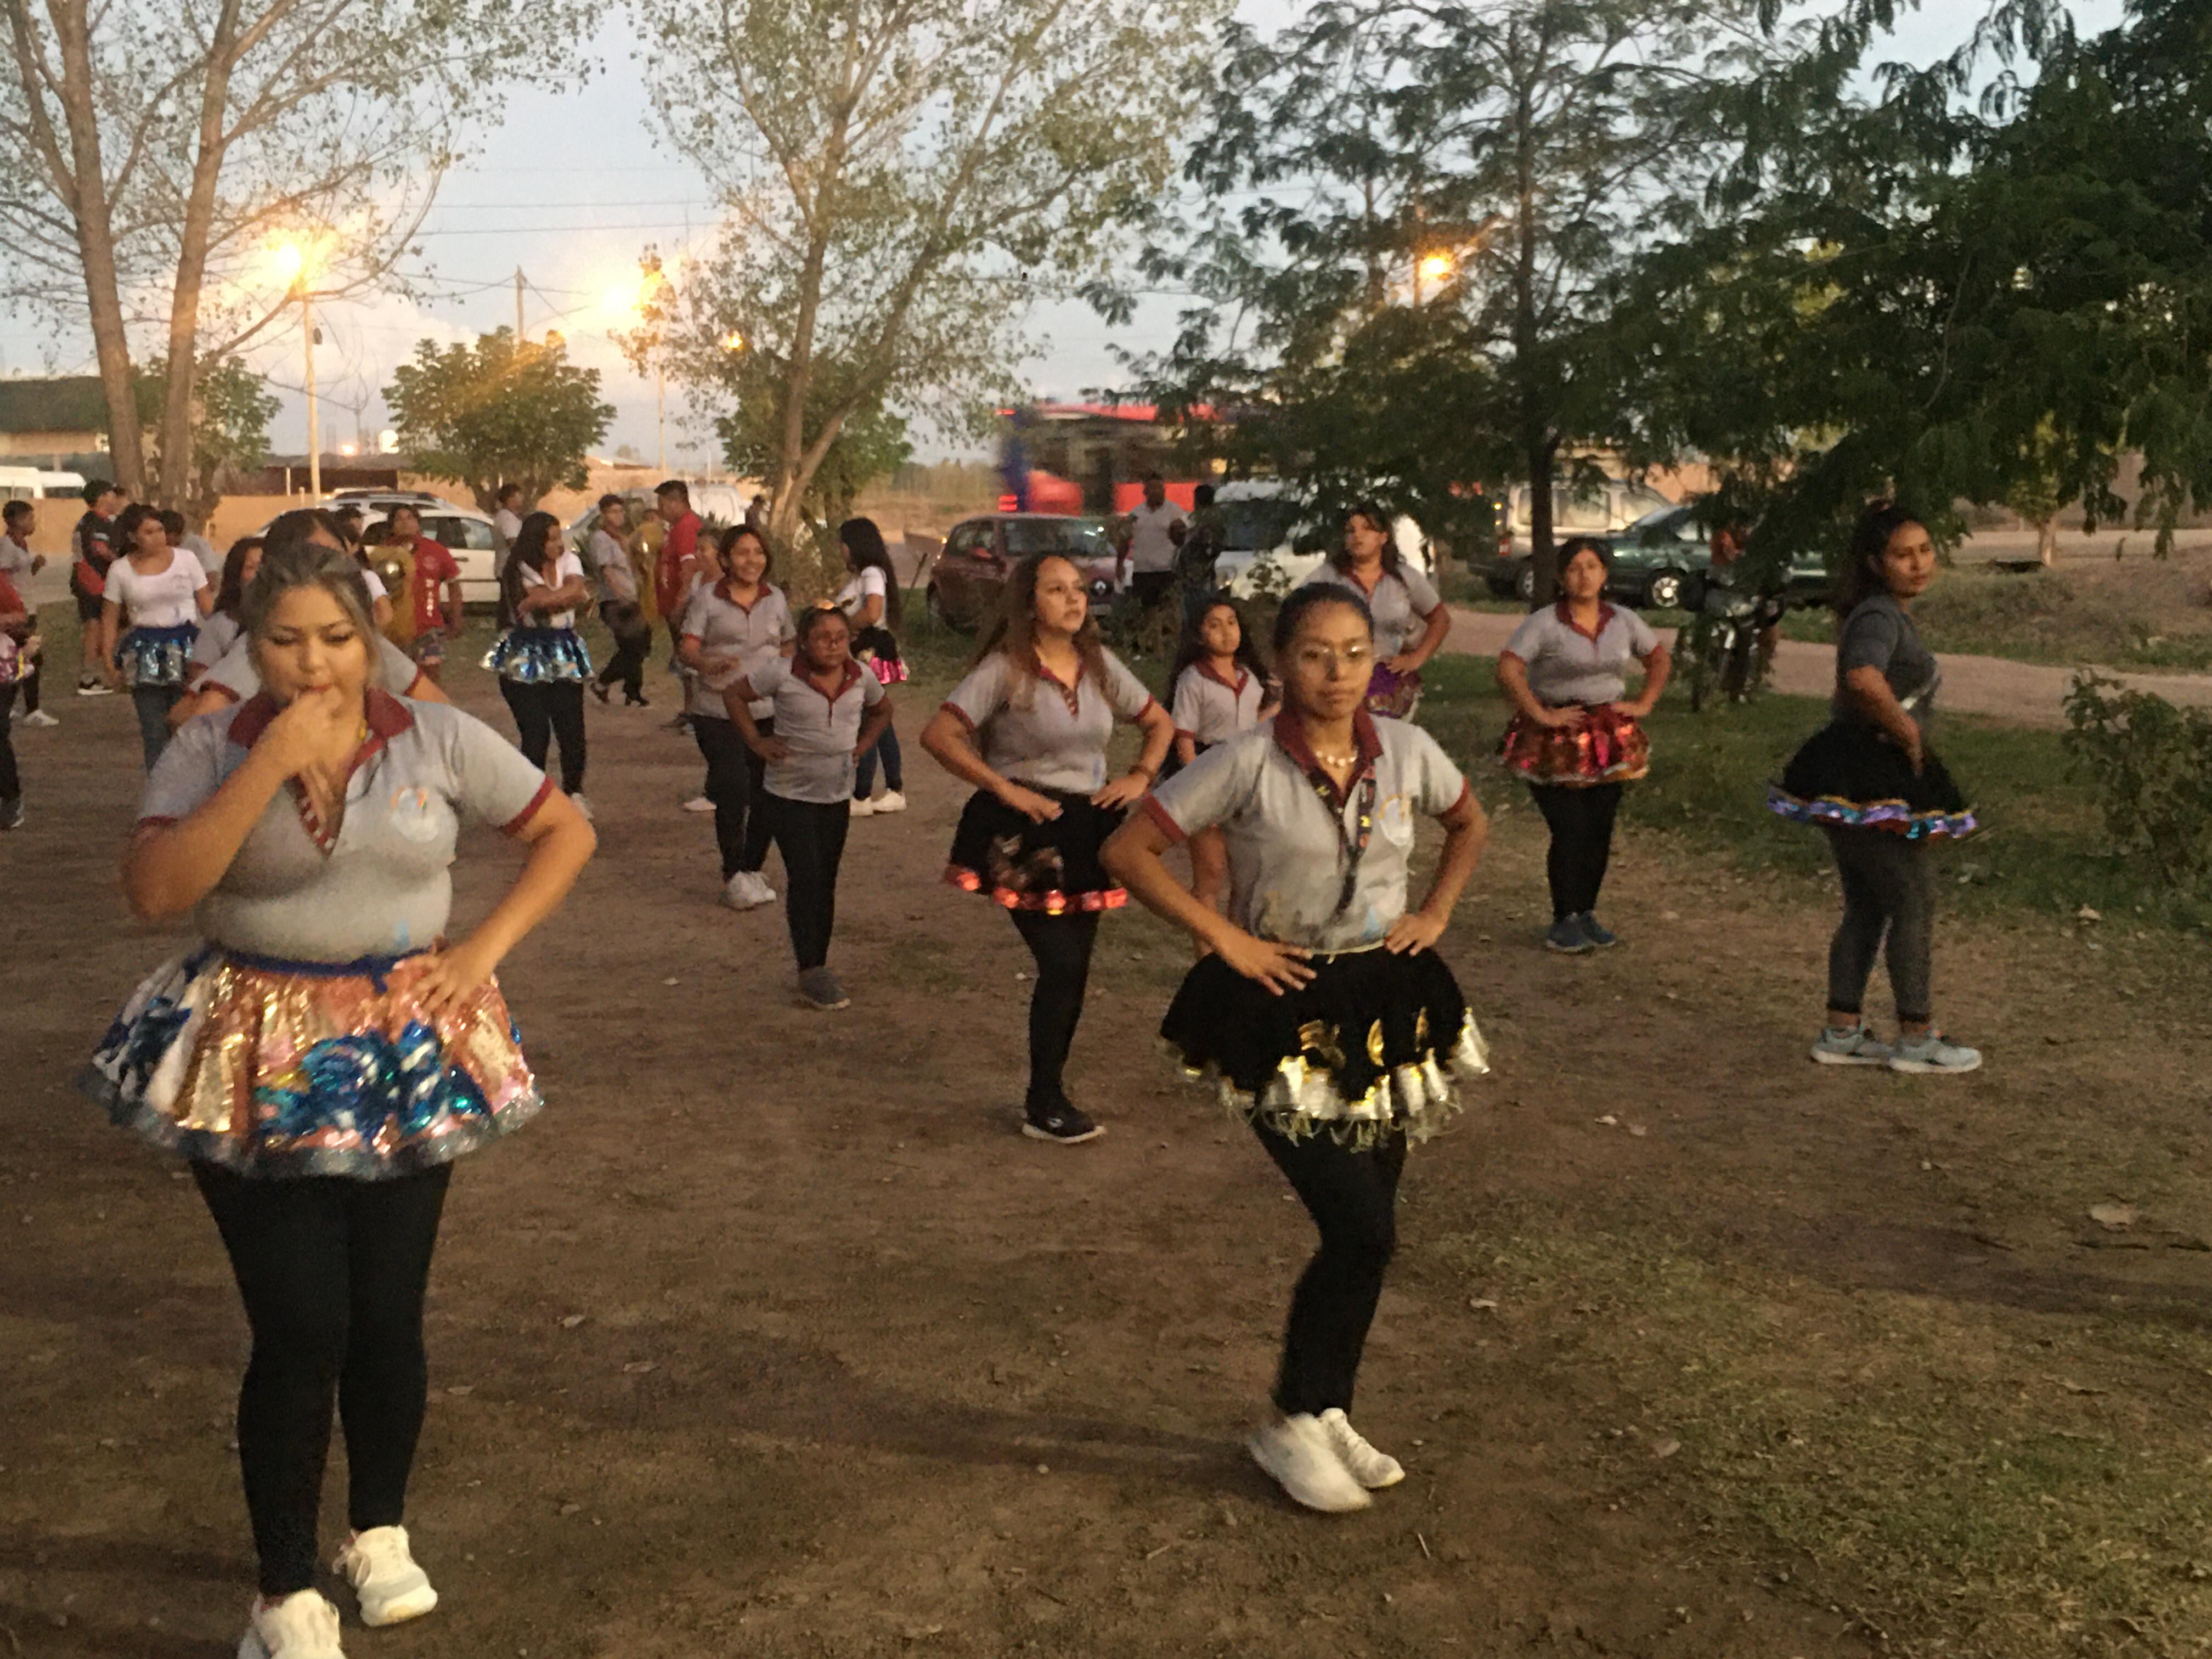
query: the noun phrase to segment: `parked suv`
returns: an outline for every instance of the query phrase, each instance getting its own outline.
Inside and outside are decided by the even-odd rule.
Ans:
[[[1307,507],[1277,482],[1262,480],[1222,485],[1215,498],[1224,522],[1224,547],[1214,565],[1215,583],[1240,599],[1251,599],[1267,592],[1284,592],[1304,581],[1321,564],[1338,539],[1336,531],[1313,520]],[[1434,579],[1434,549],[1417,521],[1402,513],[1393,520],[1392,537],[1400,559]]]
[[[996,611],[1012,565],[1025,556],[1048,552],[1066,556],[1085,577],[1094,606],[1110,601],[1117,589],[1116,555],[1103,524],[1096,519],[1057,514],[1003,513],[977,516],[954,525],[928,567],[925,599],[932,618],[961,631],[971,630]]]

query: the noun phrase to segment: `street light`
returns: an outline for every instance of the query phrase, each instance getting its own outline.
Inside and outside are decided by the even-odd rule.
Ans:
[[[311,502],[321,497],[319,434],[313,351],[317,336],[312,318],[312,300],[308,285],[308,257],[307,249],[297,241],[285,241],[270,248],[274,271],[289,285],[290,297],[297,298],[301,308],[307,452]]]

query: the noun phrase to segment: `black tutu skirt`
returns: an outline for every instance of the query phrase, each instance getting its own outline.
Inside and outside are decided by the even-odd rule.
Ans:
[[[1323,1132],[1352,1146],[1370,1145],[1394,1132],[1417,1142],[1435,1134],[1461,1107],[1460,1085],[1488,1072],[1486,1045],[1448,967],[1431,951],[1400,954],[1377,948],[1313,958],[1316,978],[1303,989],[1279,996],[1209,955],[1190,969],[1160,1027],[1163,1042],[1192,1081],[1212,1085],[1229,1110],[1295,1138]]]
[[[1807,740],[1786,764],[1779,784],[1770,787],[1770,810],[1795,821],[1824,826],[1881,829],[1911,839],[1960,838],[1978,828],[1974,814],[1939,757],[1923,750],[1922,769],[1915,774],[1904,750],[1864,723],[1838,720],[1826,726]]]
[[[1060,805],[1059,817],[1037,823],[985,791],[975,792],[964,807],[952,844],[945,879],[965,890],[984,894],[1009,909],[1036,910],[1054,915],[1119,908],[1127,903],[1127,891],[1113,882],[1098,860],[1099,849],[1123,819],[1123,811],[1098,808],[1084,794],[1049,789],[1036,789]]]

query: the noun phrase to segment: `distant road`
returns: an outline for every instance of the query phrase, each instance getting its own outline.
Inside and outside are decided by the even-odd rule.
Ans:
[[[2065,725],[2062,704],[2075,669],[1987,656],[1942,653],[1939,711],[1984,715],[2031,726],[2057,727]],[[1784,692],[1825,697],[1833,690],[1834,652],[1830,646],[1784,640],[1779,645],[1773,675],[1774,688]],[[1444,649],[1492,656],[1502,648],[1519,620],[1516,616],[1455,608]],[[2119,673],[2106,670],[2130,686],[2178,703],[2212,708],[2212,675]],[[1672,649],[1672,630],[1661,630]]]

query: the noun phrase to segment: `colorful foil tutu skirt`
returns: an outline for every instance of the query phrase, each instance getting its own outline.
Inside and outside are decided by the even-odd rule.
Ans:
[[[1819,826],[1878,829],[1911,839],[1963,838],[1979,828],[1974,814],[1938,756],[1923,750],[1922,769],[1916,775],[1904,750],[1864,722],[1838,720],[1826,726],[1807,740],[1786,764],[1780,783],[1769,788],[1769,807],[1779,816]]]
[[[1448,967],[1430,950],[1401,954],[1378,948],[1311,957],[1312,982],[1279,997],[1210,954],[1191,969],[1162,1021],[1161,1041],[1190,1080],[1212,1086],[1228,1109],[1294,1139],[1323,1132],[1350,1146],[1368,1146],[1394,1132],[1417,1142],[1435,1135],[1460,1108],[1462,1085],[1489,1072],[1486,1044]]]
[[[412,991],[434,958],[431,953],[336,965],[279,962],[202,946],[143,981],[104,1037],[82,1083],[117,1121],[161,1147],[254,1176],[337,1176],[370,1180],[401,1176],[447,1162],[520,1126],[543,1104],[496,981],[488,981],[447,1013],[431,1015]]]
[[[0,686],[13,684],[27,678],[35,672],[38,662],[35,635],[28,641],[21,641],[3,632],[0,632]]]
[[[1398,719],[1411,719],[1419,703],[1422,690],[1422,679],[1418,671],[1400,672],[1378,661],[1372,671],[1364,707],[1371,714]]]
[[[1038,910],[1054,915],[1121,908],[1128,895],[1107,873],[1098,860],[1099,849],[1124,817],[1122,811],[1099,808],[1086,795],[1049,789],[1035,790],[1060,805],[1059,817],[1037,823],[984,790],[973,794],[963,811],[952,844],[945,880],[968,891],[982,893],[1009,909]]]
[[[502,678],[526,684],[589,680],[594,672],[586,644],[575,629],[564,628],[512,628],[502,632],[482,660],[482,665]]]
[[[1517,714],[1507,728],[1501,751],[1505,767],[1531,784],[1552,787],[1582,787],[1638,780],[1649,774],[1649,738],[1635,718],[1622,714],[1607,704],[1581,709],[1582,721],[1572,726],[1547,727]]]
[[[190,623],[166,628],[134,628],[126,631],[118,644],[115,660],[125,685],[131,687],[183,687],[189,673],[191,653],[199,631],[198,626]]]
[[[853,654],[868,668],[881,685],[887,687],[907,681],[909,676],[894,635],[878,624],[861,629],[853,641]]]

